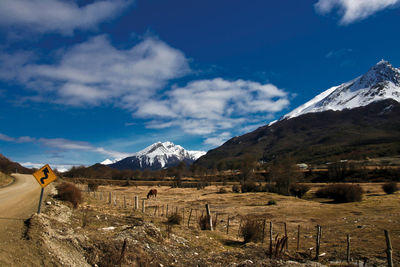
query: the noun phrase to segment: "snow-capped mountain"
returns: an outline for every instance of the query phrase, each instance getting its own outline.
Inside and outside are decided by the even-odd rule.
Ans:
[[[298,162],[313,163],[319,164],[339,159],[361,159],[386,156],[397,156],[400,149],[400,69],[393,68],[390,63],[381,60],[365,74],[349,82],[330,88],[276,121],[272,122],[249,133],[230,139],[221,146],[211,150],[197,161],[197,165],[209,168],[216,167],[219,163],[234,162],[243,162],[249,154],[259,161],[268,162],[281,158],[289,157],[294,159]]]
[[[140,170],[149,169],[161,169],[177,165],[183,161],[188,164],[192,163],[200,157],[207,153],[203,151],[191,151],[185,150],[182,146],[173,144],[172,142],[157,142],[136,153],[132,156],[126,158],[108,165],[113,168],[122,169],[142,169]]]
[[[386,99],[392,99],[400,102],[400,69],[396,69],[387,61],[381,60],[366,73],[363,75],[351,81],[338,86],[335,86],[323,92],[315,97],[311,100],[295,109],[291,112],[285,115],[282,119],[289,119],[308,113],[325,111],[330,110],[338,111],[346,109],[352,109],[358,107],[365,106],[373,102]]]
[[[105,165],[109,165],[114,163],[118,161],[119,160],[121,159],[109,160],[111,159],[107,159],[103,161],[99,164]]]

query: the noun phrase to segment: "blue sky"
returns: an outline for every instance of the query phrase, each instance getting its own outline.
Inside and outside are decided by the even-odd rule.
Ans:
[[[330,87],[350,80],[362,74],[381,59],[386,59],[396,67],[400,66],[400,28],[400,0],[315,0],[311,1],[219,0],[208,1],[168,0],[105,0],[99,1],[27,0],[2,0],[0,5],[0,153],[27,166],[36,166],[47,162],[58,168],[81,164],[88,165],[110,159],[125,157],[157,141],[171,141],[190,150],[208,150],[216,147],[233,136],[241,135],[280,117]]]

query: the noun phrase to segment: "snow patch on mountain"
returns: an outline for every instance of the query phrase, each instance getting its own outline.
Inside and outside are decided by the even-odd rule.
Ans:
[[[181,146],[168,141],[163,143],[159,142],[153,144],[127,158],[121,160],[113,163],[111,167],[124,168],[132,167],[132,169],[137,169],[135,168],[144,169],[148,168],[151,169],[160,169],[175,165],[182,161],[187,163],[191,163],[195,161],[202,156],[207,153],[203,151],[192,151],[186,150]]]
[[[112,164],[118,161],[119,160],[121,159],[109,160],[111,159],[107,159],[103,161],[99,164],[106,165]]]
[[[339,111],[345,109],[350,109],[362,106],[365,106],[373,102],[386,99],[393,99],[400,102],[400,69],[396,69],[387,61],[381,60],[365,74],[351,81],[338,86],[335,86],[323,92],[304,104],[295,109],[291,112],[285,115],[282,119],[289,119],[308,113],[317,112],[321,112],[329,110]]]

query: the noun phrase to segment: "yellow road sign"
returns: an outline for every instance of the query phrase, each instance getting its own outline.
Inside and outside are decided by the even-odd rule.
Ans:
[[[43,189],[45,187],[52,182],[57,178],[56,176],[48,164],[47,164],[40,169],[41,170],[36,171],[33,175]]]

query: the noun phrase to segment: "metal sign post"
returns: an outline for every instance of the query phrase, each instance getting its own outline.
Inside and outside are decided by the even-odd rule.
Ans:
[[[38,206],[38,210],[37,213],[39,214],[41,209],[41,205],[43,196],[44,190],[45,187],[52,182],[57,179],[57,177],[52,170],[48,164],[47,164],[44,166],[33,174],[33,175],[38,182],[41,187],[41,192]]]

